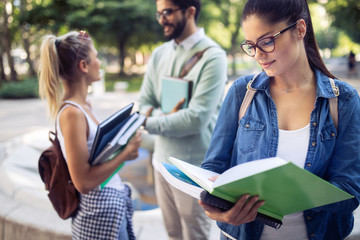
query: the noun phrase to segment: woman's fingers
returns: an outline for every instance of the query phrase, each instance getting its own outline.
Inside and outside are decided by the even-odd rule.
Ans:
[[[223,211],[218,208],[214,207],[203,202],[199,200],[199,204],[204,208],[205,212],[211,219],[222,222],[227,223],[234,225],[238,225],[250,222],[255,220],[258,210],[265,202],[262,200],[258,202],[259,197],[257,196],[250,197],[250,194],[245,194],[239,199],[231,209],[227,211]]]
[[[260,197],[256,196],[250,197],[248,196],[247,198],[241,199],[235,205],[239,204],[239,208],[234,208],[234,213],[233,211],[232,216],[233,218],[229,219],[230,224],[237,225],[253,221],[255,220],[259,207],[261,207],[264,203],[264,201],[258,201]],[[244,199],[246,199],[245,201],[244,203]]]

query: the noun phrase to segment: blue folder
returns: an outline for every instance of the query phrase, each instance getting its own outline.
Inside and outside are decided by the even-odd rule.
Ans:
[[[172,77],[163,77],[162,80],[161,103],[161,108],[164,113],[170,113],[172,110],[181,99],[185,98],[185,103],[184,103],[182,108],[187,108],[190,100],[191,99],[192,89],[193,82],[191,81],[180,78]]]
[[[127,120],[130,116],[134,103],[132,103],[119,110],[108,118],[102,122],[98,125],[96,134],[94,140],[93,146],[90,155],[89,162],[91,166],[93,164],[92,163],[95,159],[100,153],[107,144],[109,142],[113,139],[118,132],[121,127],[125,124]]]

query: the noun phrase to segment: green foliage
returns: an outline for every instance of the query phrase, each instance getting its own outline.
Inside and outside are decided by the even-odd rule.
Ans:
[[[38,78],[26,78],[17,82],[12,82],[4,83],[0,88],[0,98],[7,99],[15,99],[34,98],[38,98]],[[139,91],[143,80],[143,75],[119,76],[119,74],[113,73],[106,73],[105,78],[105,90],[109,92],[110,91],[114,91],[114,87],[115,83],[120,81],[127,82],[128,86],[127,91],[130,92],[135,92]]]
[[[114,47],[118,48],[120,70],[120,74],[124,74],[124,61],[129,52],[144,45],[150,46],[157,43],[162,35],[160,31],[159,25],[155,20],[154,14],[155,12],[155,5],[153,1],[135,0],[124,0],[120,1],[108,0],[92,0],[93,4],[89,5],[86,1],[82,1],[84,7],[69,13],[65,20],[74,28],[83,29],[88,30],[100,46]]]
[[[242,14],[243,9],[246,1],[240,0],[208,0],[202,2],[203,6],[199,21],[199,25],[204,27],[208,35],[222,46],[226,50],[231,52],[234,54],[240,50],[238,46],[240,45],[243,40],[241,36],[241,30],[240,22]]]
[[[127,82],[128,84],[127,92],[135,92],[139,91],[142,83],[143,77],[143,75],[136,75],[136,74],[129,76],[119,76],[119,74],[113,73],[106,73],[105,78],[105,90],[108,91],[114,91],[114,86],[116,82],[122,82],[120,81]]]
[[[13,48],[20,47],[22,40],[20,26],[25,24],[29,25],[30,42],[37,50],[42,36],[49,33],[61,35],[70,30],[79,29],[87,30],[93,38],[97,48],[110,50],[105,53],[113,55],[118,54],[120,68],[124,69],[124,58],[137,51],[148,53],[163,40],[163,34],[159,25],[155,19],[156,1],[150,0],[34,0],[26,2],[26,8],[23,14],[19,11],[20,4],[26,1],[0,1],[0,23],[2,19],[4,8],[4,2],[13,2],[13,11],[10,25],[10,36]],[[312,18],[315,29],[316,35],[320,48],[336,48],[341,47],[338,54],[346,53],[351,49],[359,49],[359,45],[353,46],[353,42],[360,42],[360,0],[307,0],[312,5],[322,5],[332,17],[326,20],[322,15],[317,19]],[[230,54],[234,57],[242,51],[239,47],[244,38],[240,26],[240,20],[245,0],[202,0],[202,9],[199,20],[199,26],[205,28],[206,34],[217,42]],[[352,41],[340,41],[344,32]],[[0,42],[3,34],[0,26]],[[105,84],[114,85],[110,80]],[[322,25],[325,19],[328,25]],[[132,83],[137,81],[129,81],[131,87]],[[314,12],[320,12],[316,8]],[[34,59],[39,57],[34,55]]]
[[[144,76],[136,76],[138,77],[134,77],[129,83],[129,86],[127,90],[129,92],[135,92],[139,91],[142,83],[143,77]]]
[[[0,98],[12,99],[33,98],[37,98],[38,96],[38,82],[37,78],[29,78],[16,82],[11,82],[5,83],[1,86],[0,91]]]
[[[31,10],[25,12],[21,19],[21,22],[26,22],[36,26],[37,29],[47,29],[51,31],[56,34],[57,34],[63,25],[67,25],[64,23],[64,19],[66,19],[67,14],[72,10],[71,6],[67,0],[53,0],[51,1],[38,1],[33,4]]]
[[[360,0],[328,0],[327,4],[324,5],[327,11],[333,18],[332,25],[342,30],[356,43],[360,43]]]
[[[315,32],[316,38],[318,44],[320,49],[327,49],[325,48],[331,49],[335,49],[338,44],[339,36],[339,32],[335,29],[332,27],[331,27],[327,29],[322,29]]]
[[[119,47],[120,41],[126,41],[126,47],[138,47],[144,44],[150,44],[159,41],[158,33],[160,33],[158,24],[155,19],[154,15],[155,11],[155,5],[153,1],[133,0],[124,0],[120,1],[108,0],[99,0],[85,1],[73,0],[69,2],[76,11],[72,11],[67,14],[66,20],[72,28],[87,29],[96,40],[104,45]]]
[[[356,44],[349,38],[350,37],[343,32],[340,32],[339,35],[339,43],[337,47],[332,51],[332,56],[337,57],[347,57],[349,53],[350,50],[354,52],[355,54],[360,53],[360,44]]]
[[[31,24],[39,30],[46,29],[55,34],[63,34],[63,26],[67,26],[66,30],[80,29],[88,31],[92,37],[100,46],[113,47],[118,48],[119,52],[123,51],[122,46],[126,49],[137,48],[144,45],[150,45],[155,44],[162,39],[162,35],[159,25],[155,19],[155,2],[148,0],[86,0],[51,0],[45,1],[32,2],[32,7],[22,19]]]

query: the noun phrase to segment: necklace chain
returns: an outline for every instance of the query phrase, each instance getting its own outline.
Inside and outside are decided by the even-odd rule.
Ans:
[[[309,82],[311,81],[309,80],[307,81],[298,87],[292,88],[282,88],[278,86],[274,83],[273,85],[277,88],[287,93],[290,93],[297,89],[299,89],[303,87]]]

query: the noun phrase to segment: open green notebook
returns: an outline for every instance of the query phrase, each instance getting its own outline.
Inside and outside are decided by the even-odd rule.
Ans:
[[[277,157],[253,161],[241,164],[231,168],[221,174],[206,170],[175,158],[169,157],[168,159],[171,164],[163,163],[161,171],[164,177],[175,187],[195,197],[204,189],[213,195],[234,203],[244,194],[257,195],[266,203],[259,209],[259,213],[282,221],[283,216],[293,213],[340,201],[353,198],[353,196],[338,188],[308,171],[301,168],[292,163]],[[214,175],[219,177],[213,182],[208,179]]]

